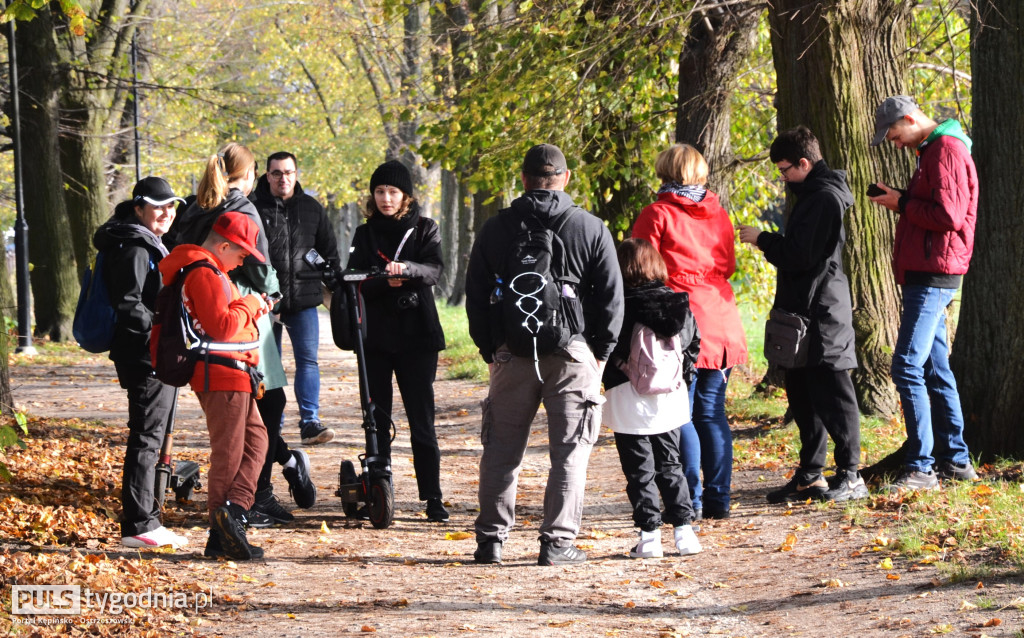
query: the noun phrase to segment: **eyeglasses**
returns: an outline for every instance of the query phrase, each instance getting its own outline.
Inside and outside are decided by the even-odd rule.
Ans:
[[[280,179],[284,177],[290,178],[295,176],[297,172],[296,170],[290,170],[286,171],[274,170],[269,173],[270,176],[275,179]]]
[[[789,165],[784,167],[780,166],[778,168],[779,171],[782,176],[786,176],[787,172],[795,167],[795,165],[791,164]]]

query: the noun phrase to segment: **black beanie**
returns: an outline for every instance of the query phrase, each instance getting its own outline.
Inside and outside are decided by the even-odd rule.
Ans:
[[[370,184],[370,192],[373,193],[378,185],[383,185],[394,186],[410,197],[413,197],[413,190],[411,176],[408,170],[403,164],[396,160],[392,160],[384,163],[377,167],[371,177]]]

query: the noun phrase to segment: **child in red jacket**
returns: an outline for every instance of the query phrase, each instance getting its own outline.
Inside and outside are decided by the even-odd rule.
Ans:
[[[212,530],[204,554],[209,557],[226,556],[240,561],[263,557],[262,549],[249,544],[245,534],[246,513],[253,504],[256,482],[264,461],[267,447],[267,433],[257,408],[253,379],[258,357],[256,320],[270,309],[264,297],[251,294],[243,297],[225,274],[238,266],[250,255],[262,264],[266,259],[255,247],[258,229],[248,217],[238,212],[225,212],[217,219],[202,246],[187,244],[177,246],[159,265],[166,286],[172,285],[185,267],[200,261],[210,262],[215,268],[198,267],[186,272],[182,290],[182,298],[195,331],[222,345],[236,344],[235,349],[221,349],[216,353],[221,360],[206,365],[201,358],[196,364],[190,385],[196,393],[207,420],[211,451],[208,478],[208,507]]]

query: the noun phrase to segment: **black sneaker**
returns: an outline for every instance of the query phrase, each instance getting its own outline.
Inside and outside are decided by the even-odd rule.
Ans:
[[[296,466],[291,468],[283,468],[283,474],[289,485],[289,491],[297,506],[303,509],[310,509],[316,504],[317,490],[311,479],[309,456],[302,450],[291,450],[292,455],[296,462]]]
[[[559,547],[550,543],[542,542],[538,559],[538,565],[543,566],[555,566],[579,564],[584,563],[587,558],[586,553],[571,544],[563,547]]]
[[[319,421],[311,421],[300,425],[301,438],[303,445],[316,445],[329,442],[334,438],[335,434],[334,430],[323,426]]]
[[[257,529],[263,529],[272,527],[275,523],[275,521],[267,515],[259,510],[255,506],[247,512],[245,518],[247,527]]]
[[[248,560],[263,557],[263,550],[248,544],[245,531],[246,511],[240,506],[229,502],[213,512],[213,525],[219,536],[220,543],[225,556],[237,560]]]
[[[427,499],[425,512],[428,519],[433,522],[445,522],[449,521],[449,513],[443,503],[442,499],[438,498]]]
[[[979,480],[977,473],[970,463],[959,465],[947,460],[944,460],[935,465],[935,472],[939,481],[974,481]]]
[[[702,509],[701,514],[701,518],[706,519],[726,519],[730,518],[730,510],[728,506],[720,507],[705,505]]]
[[[822,499],[828,491],[829,485],[821,473],[809,474],[797,471],[791,480],[785,485],[778,489],[767,494],[766,498],[769,503],[779,504],[791,501],[804,501],[808,498],[818,500]],[[705,518],[709,518],[705,508]]]
[[[840,502],[865,498],[869,496],[867,487],[863,479],[857,471],[838,470],[835,476],[828,479],[829,489],[825,495],[824,499]]]
[[[476,551],[474,553],[474,561],[478,564],[502,564],[502,542],[498,540],[491,540],[478,543]]]
[[[887,485],[885,489],[891,492],[923,490],[932,490],[939,489],[939,484],[938,479],[934,471],[923,472],[905,469],[891,484]]]
[[[220,542],[219,536],[216,530],[211,528],[209,531],[208,540],[204,550],[204,556],[211,558],[217,558],[225,556],[225,554]]]
[[[282,506],[274,494],[271,492],[265,496],[259,497],[250,510],[249,515],[250,527],[259,527],[253,523],[253,517],[257,515],[270,519],[271,525],[282,524],[288,524],[294,522],[294,516]]]

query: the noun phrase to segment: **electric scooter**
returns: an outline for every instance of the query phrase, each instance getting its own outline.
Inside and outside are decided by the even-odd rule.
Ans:
[[[369,519],[374,528],[383,529],[392,525],[394,516],[394,496],[392,472],[388,458],[380,455],[377,438],[378,428],[375,405],[369,394],[364,348],[365,317],[361,288],[362,282],[391,277],[379,270],[364,271],[346,270],[338,275],[341,284],[334,294],[331,304],[332,327],[335,333],[336,344],[341,348],[354,350],[357,360],[362,425],[365,435],[365,453],[358,456],[362,472],[357,475],[354,463],[350,460],[343,460],[340,467],[339,480],[340,485],[335,494],[341,498],[343,511],[348,518],[359,518],[360,504],[365,503]],[[339,329],[346,333],[339,337]]]
[[[177,501],[184,502],[191,500],[194,490],[201,487],[199,476],[199,464],[194,461],[176,461],[172,467],[173,433],[178,395],[178,390],[176,387],[171,408],[168,417],[167,428],[158,459],[156,467],[154,496],[161,511],[165,501],[166,490],[170,489],[174,491]]]

